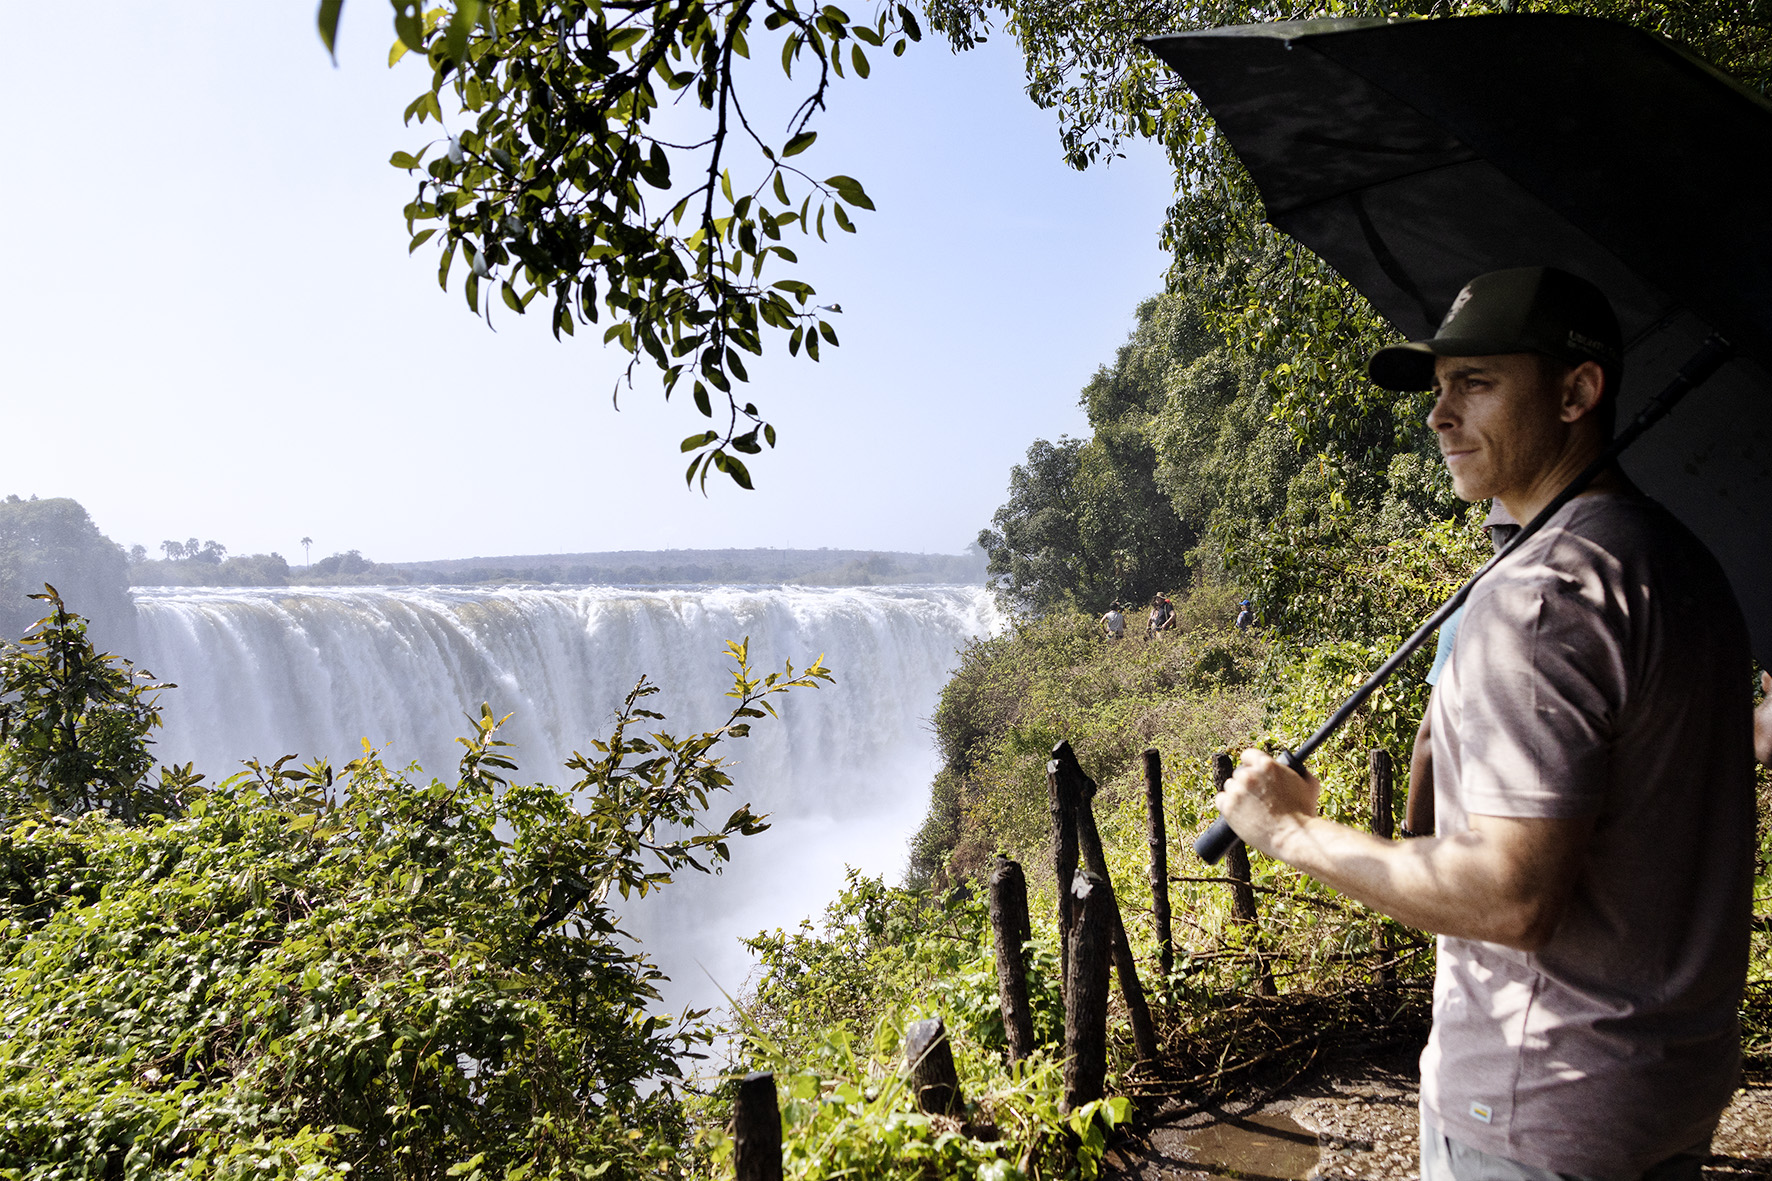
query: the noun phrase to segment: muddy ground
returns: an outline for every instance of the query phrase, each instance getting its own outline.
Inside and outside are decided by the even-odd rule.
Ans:
[[[1118,1181],[1192,1181],[1231,1176],[1257,1181],[1355,1178],[1364,1181],[1411,1181],[1418,1177],[1417,1048],[1402,1046],[1318,1068],[1293,1081],[1274,1080],[1275,1092],[1251,1086],[1251,1098],[1205,1110],[1159,1110],[1142,1133],[1111,1154],[1109,1176]],[[1738,1092],[1717,1133],[1706,1177],[1717,1181],[1772,1177],[1772,1079],[1759,1079]]]

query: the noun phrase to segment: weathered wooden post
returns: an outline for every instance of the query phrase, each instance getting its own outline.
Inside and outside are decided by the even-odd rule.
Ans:
[[[1225,857],[1226,877],[1231,881],[1233,919],[1250,929],[1251,944],[1255,942],[1258,914],[1247,849],[1243,842],[1237,840]],[[1214,792],[1221,791],[1233,774],[1234,765],[1228,753],[1219,753],[1214,758]],[[1256,952],[1258,966],[1257,991],[1260,996],[1276,996],[1271,973],[1257,947]]]
[[[1150,748],[1142,752],[1146,791],[1148,841],[1150,856],[1149,870],[1152,893],[1152,910],[1158,949],[1159,968],[1165,991],[1173,972],[1174,952],[1168,876],[1166,822],[1164,811],[1161,759],[1158,749]]]
[[[1126,1004],[1136,1052],[1140,1061],[1155,1062],[1160,1058],[1160,1047],[1146,997],[1140,981],[1117,902],[1110,901],[1108,908],[1111,940],[1110,949],[1122,996]],[[1071,797],[1077,801],[1075,816],[1078,847],[1084,864],[1090,872],[1109,885],[1111,898],[1111,878],[1094,818],[1091,801],[1097,789],[1096,784],[1082,770],[1068,742],[1060,742],[1054,749],[1054,762],[1060,766],[1060,779],[1071,784]]]
[[[1068,777],[1060,774],[1058,761],[1054,758],[1047,766],[1054,869],[1058,900],[1061,988],[1067,980],[1070,936],[1074,923],[1073,915],[1074,901],[1068,888],[1078,865],[1077,803],[1075,786]]]
[[[1386,839],[1391,839],[1393,835],[1393,793],[1394,773],[1392,756],[1388,750],[1374,747],[1369,753],[1369,763],[1371,798],[1371,826],[1374,833]]]
[[[773,1073],[754,1072],[746,1075],[739,1086],[734,1109],[734,1157],[737,1181],[782,1181],[782,1154],[780,1115]]]
[[[962,1105],[962,1098],[950,1044],[942,1021],[939,1017],[912,1022],[907,1028],[905,1038],[905,1058],[912,1093],[920,1109],[927,1113],[949,1115],[957,1113]]]
[[[1390,752],[1383,748],[1373,748],[1369,753],[1369,761],[1372,832],[1387,840],[1392,838],[1394,821],[1393,810],[1394,766]],[[1381,960],[1374,973],[1374,981],[1383,985],[1392,981],[1393,971],[1389,961],[1393,958],[1394,948],[1388,931],[1380,918],[1378,944]]]
[[[1076,921],[1072,931],[1066,985],[1065,1052],[1063,1110],[1067,1112],[1104,1097],[1106,1065],[1106,1031],[1111,935],[1109,916],[1114,904],[1110,884],[1084,869],[1074,876],[1070,889]]]
[[[1025,947],[1031,935],[1025,879],[1019,863],[998,852],[990,879],[990,910],[996,959],[999,999],[1011,1062],[1025,1059],[1033,1053],[1035,1045],[1027,987]]]

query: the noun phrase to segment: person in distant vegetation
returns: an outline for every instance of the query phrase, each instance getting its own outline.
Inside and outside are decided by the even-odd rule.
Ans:
[[[1102,617],[1100,626],[1109,639],[1118,640],[1123,638],[1125,626],[1125,618],[1122,605],[1116,600]]]
[[[1174,628],[1176,623],[1176,612],[1170,599],[1159,593],[1152,597],[1149,610],[1148,633],[1152,634]]]
[[[1430,835],[1434,833],[1434,811],[1431,748],[1431,710],[1423,714],[1412,750],[1404,821],[1400,835],[1406,839]],[[1424,680],[1431,686],[1436,685],[1451,655],[1463,609],[1462,605],[1439,629],[1433,663]],[[1498,554],[1519,530],[1520,526],[1498,500],[1493,502],[1484,522],[1494,552]]]
[[[1750,662],[1747,628],[1723,570],[1697,538],[1612,466],[1474,588],[1430,707],[1437,836],[1394,843],[1319,816],[1320,784],[1251,748],[1217,802],[1242,839],[1395,919],[1438,935],[1433,1029],[1420,1062],[1423,1181],[1699,1180],[1715,1127],[1741,1075],[1739,1008],[1748,964],[1756,847],[1752,701],[1743,691]],[[1428,421],[1462,500],[1499,498],[1516,520],[1530,520],[1608,445],[1623,354],[1617,321],[1604,295],[1582,278],[1546,267],[1479,275],[1459,294],[1433,338],[1378,351],[1369,372],[1380,387],[1435,392]]]
[[[1240,630],[1246,630],[1254,623],[1254,617],[1251,600],[1246,599],[1241,602],[1239,612],[1235,620],[1235,626]]]

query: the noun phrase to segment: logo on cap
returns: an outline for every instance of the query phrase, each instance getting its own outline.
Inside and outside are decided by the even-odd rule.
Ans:
[[[1468,285],[1460,291],[1442,321],[1440,327],[1441,331],[1451,323],[1470,299],[1472,295],[1472,288]]]

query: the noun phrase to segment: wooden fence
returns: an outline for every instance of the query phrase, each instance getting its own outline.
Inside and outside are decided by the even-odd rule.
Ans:
[[[1116,982],[1128,1015],[1138,1062],[1155,1064],[1162,1050],[1115,896],[1093,810],[1097,784],[1082,770],[1068,741],[1058,743],[1047,766],[1052,856],[1056,880],[1064,1027],[1063,1109],[1067,1111],[1105,1097],[1110,976]],[[1259,916],[1247,853],[1240,842],[1226,855],[1224,876],[1170,876],[1161,764],[1157,749],[1143,751],[1153,921],[1157,943],[1157,964],[1165,993],[1175,965],[1169,891],[1171,882],[1223,884],[1231,890],[1232,921],[1245,928],[1256,964],[1254,987],[1260,996],[1275,996],[1274,975],[1258,941]],[[1019,863],[998,853],[989,878],[989,901],[1000,1004],[1011,1062],[1027,1058],[1036,1050],[1027,983],[1026,949],[1032,935],[1025,876]],[[755,1072],[742,1079],[735,1104],[733,1130],[737,1181],[781,1181],[781,1117],[772,1074]],[[906,1030],[904,1052],[907,1083],[922,1111],[950,1115],[963,1111],[964,1100],[943,1021],[933,1018],[912,1023]],[[1371,823],[1374,833],[1390,839],[1393,828],[1393,761],[1387,750],[1370,751]],[[1229,780],[1234,764],[1223,752],[1211,761],[1214,794]],[[1389,980],[1395,951],[1382,932],[1376,980]]]

